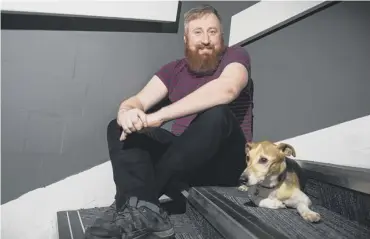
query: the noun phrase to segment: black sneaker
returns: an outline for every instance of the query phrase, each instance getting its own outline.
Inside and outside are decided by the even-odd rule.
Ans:
[[[142,201],[138,201],[136,197],[132,197],[121,209],[120,211],[115,214],[112,221],[107,221],[101,220],[100,223],[96,223],[91,227],[86,230],[85,238],[92,239],[104,238],[115,239],[137,239],[146,238],[149,236],[154,236],[152,238],[161,238],[165,239],[173,237],[175,233],[172,225],[167,214],[159,207],[149,202]]]
[[[102,221],[108,222],[113,220],[116,213],[117,213],[116,206],[116,201],[114,201],[103,213],[94,223],[95,224],[101,224]]]
[[[110,236],[110,235],[107,229],[109,226],[113,226],[114,220],[117,214],[116,205],[116,201],[114,201],[103,213],[100,217],[95,220],[92,226],[86,229],[85,235],[85,239],[106,238],[117,238]]]

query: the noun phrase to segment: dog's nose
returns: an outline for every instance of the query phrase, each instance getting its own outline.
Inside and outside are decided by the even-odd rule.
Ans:
[[[239,179],[239,183],[242,184],[247,184],[248,182],[248,177],[246,175],[242,174]]]

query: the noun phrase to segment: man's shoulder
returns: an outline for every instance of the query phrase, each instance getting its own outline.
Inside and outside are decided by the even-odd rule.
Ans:
[[[222,62],[223,62],[222,66],[225,67],[229,64],[232,63],[236,62],[241,64],[245,66],[249,71],[250,69],[251,61],[250,56],[247,50],[243,47],[238,45],[234,45],[234,46],[227,47],[225,54],[224,54]]]
[[[167,87],[169,90],[172,86],[173,78],[184,68],[185,64],[185,59],[183,58],[184,59],[179,59],[171,61],[163,65],[162,66],[155,74]]]
[[[238,45],[233,45],[235,46],[229,46],[226,51],[225,57],[226,57],[243,56],[249,58],[249,54],[246,48],[243,47]]]
[[[185,64],[185,58],[179,58],[181,59],[176,59],[172,61],[166,63],[160,68],[164,69],[171,70],[181,69]]]

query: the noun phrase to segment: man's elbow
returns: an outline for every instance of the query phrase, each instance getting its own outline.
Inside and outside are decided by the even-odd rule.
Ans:
[[[245,88],[248,82],[248,80],[244,80],[237,82],[233,81],[235,82],[232,84],[230,84],[230,80],[226,81],[223,87],[221,88],[223,88],[224,98],[226,102],[222,102],[225,103],[229,103],[233,101],[239,96],[241,91]],[[232,79],[231,82],[233,82]]]
[[[239,89],[238,89],[235,87],[227,87],[224,92],[224,98],[225,102],[223,103],[229,103],[233,101],[238,97],[240,93]]]

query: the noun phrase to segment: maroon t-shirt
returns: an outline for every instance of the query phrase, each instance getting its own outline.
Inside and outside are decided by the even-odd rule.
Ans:
[[[217,70],[210,74],[206,75],[198,75],[188,70],[185,58],[173,61],[163,66],[156,74],[166,86],[169,92],[168,98],[172,103],[177,101],[194,91],[201,86],[208,82],[218,78],[226,66],[231,63],[236,62],[240,63],[247,68],[250,76],[250,59],[248,52],[242,47],[236,46],[226,48]],[[253,83],[250,82],[242,91],[238,98],[228,105],[237,118],[248,142],[252,140],[253,115],[252,114],[253,102],[252,104],[253,96],[253,87],[249,86]],[[173,134],[180,135],[185,130],[196,116],[196,114],[176,119],[173,124],[171,130]]]

